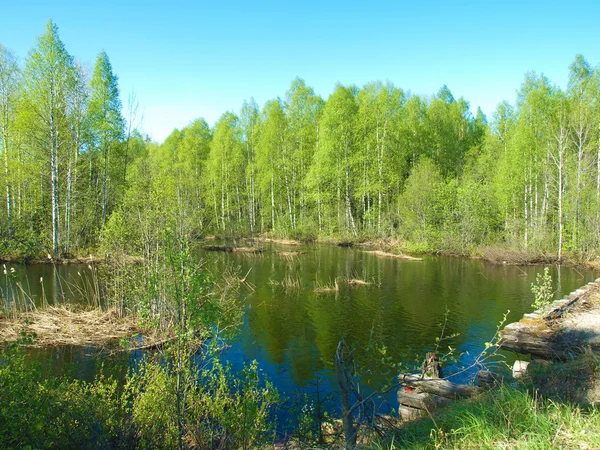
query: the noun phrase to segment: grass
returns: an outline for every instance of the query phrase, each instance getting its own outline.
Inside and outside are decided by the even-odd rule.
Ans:
[[[364,448],[385,449],[537,449],[563,448],[568,449],[600,449],[600,411],[597,407],[600,396],[597,387],[600,380],[600,357],[587,351],[580,358],[564,363],[537,362],[531,364],[524,380],[515,386],[503,385],[480,396],[462,401],[457,401],[437,411],[435,417],[404,424],[391,437],[372,441]]]
[[[287,274],[282,281],[278,281],[270,279],[268,282],[268,285],[279,286],[286,290],[297,290],[302,288],[302,282],[299,275],[294,276]]]
[[[314,292],[318,294],[336,293],[339,292],[339,285],[336,277],[333,282],[325,283],[316,282]]]
[[[501,449],[600,448],[600,412],[596,409],[587,409],[542,398],[532,391],[504,386],[473,399],[454,403],[441,411],[434,419],[426,419],[406,425],[391,438],[370,444],[367,448],[390,449],[400,448],[407,449]]]

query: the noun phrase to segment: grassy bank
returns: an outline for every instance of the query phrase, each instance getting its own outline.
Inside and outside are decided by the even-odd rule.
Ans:
[[[600,449],[600,411],[597,407],[600,403],[600,357],[588,353],[576,359],[565,363],[533,362],[525,378],[514,385],[504,385],[481,396],[463,401],[458,401],[441,410],[433,417],[404,425],[391,439],[372,442],[365,448],[386,449],[404,448],[409,449],[497,449],[501,448],[532,449],[564,448],[569,449]]]
[[[189,388],[180,400],[177,396],[177,370],[169,362],[147,359],[136,372],[130,372],[124,385],[100,376],[90,383],[66,377],[48,377],[42,367],[25,363],[24,352],[14,345],[0,349],[0,448],[181,448],[272,448],[343,448],[339,438],[331,444],[318,443],[314,436],[296,435],[298,439],[282,440],[274,433],[277,426],[277,405],[280,400],[272,386],[260,376],[256,365],[249,365],[239,374],[219,365],[187,373]],[[528,376],[516,386],[505,385],[469,400],[455,402],[437,412],[434,417],[401,425],[386,439],[371,438],[360,443],[358,449],[550,449],[600,449],[600,412],[595,405],[599,398],[596,386],[600,372],[599,358],[588,354],[565,364],[533,364]],[[179,411],[175,408],[177,401],[185,401],[185,408]],[[299,431],[304,418],[300,415],[297,419]]]

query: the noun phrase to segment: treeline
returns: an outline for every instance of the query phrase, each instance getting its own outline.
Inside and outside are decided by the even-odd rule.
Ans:
[[[166,227],[188,236],[270,233],[300,238],[334,237],[352,239],[379,237],[402,239],[417,248],[468,252],[480,245],[500,245],[520,249],[589,256],[600,246],[600,87],[598,71],[579,55],[570,67],[568,89],[562,90],[543,76],[527,73],[515,105],[500,103],[489,124],[480,110],[474,117],[465,99],[455,99],[446,85],[430,98],[411,94],[388,83],[373,82],[361,88],[338,85],[326,102],[300,79],[294,80],[284,97],[267,102],[261,110],[253,100],[244,103],[239,113],[226,112],[212,129],[202,118],[171,134],[162,145],[150,143],[132,129],[133,116],[123,120],[116,78],[104,53],[100,54],[94,72],[88,76],[68,55],[52,22],[20,69],[8,51],[2,50],[0,87],[2,94],[2,151],[5,163],[6,207],[1,219],[3,236],[41,248],[52,246],[55,253],[103,245],[108,250],[146,252]]]
[[[122,201],[125,191],[128,164],[137,156],[146,144],[138,133],[132,133],[123,116],[117,80],[106,52],[100,52],[92,70],[87,70],[69,54],[59,36],[57,26],[49,20],[45,32],[20,66],[15,54],[0,44],[0,147],[3,159],[2,183],[4,192],[4,206],[1,220],[4,251],[25,254],[51,253],[58,256],[97,246],[100,232],[111,213]],[[133,108],[129,120],[134,121]]]

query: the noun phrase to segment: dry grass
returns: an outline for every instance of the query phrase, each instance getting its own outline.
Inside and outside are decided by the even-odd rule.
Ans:
[[[402,254],[398,254],[386,252],[379,250],[374,250],[372,251],[365,251],[364,253],[372,254],[379,257],[385,257],[390,258],[401,259],[411,261],[421,261],[424,259]]]
[[[339,292],[339,285],[337,281],[337,279],[335,279],[333,283],[326,283],[322,284],[318,282],[317,281],[316,286],[314,290],[315,293],[320,294],[335,293]]]
[[[348,279],[347,282],[350,286],[354,286],[359,287],[366,286],[370,285],[370,283],[360,279],[355,278],[351,279]]]
[[[488,246],[487,246],[479,248],[477,256],[487,261],[499,264],[514,265],[547,264],[555,262],[556,258],[555,256],[550,256],[544,253],[527,250],[522,250]]]
[[[270,280],[268,281],[268,285],[279,286],[285,289],[301,289],[302,283],[299,276],[292,276],[287,274],[282,281]]]
[[[83,309],[68,305],[62,306],[53,306],[40,310],[18,313],[10,318],[0,316],[0,341],[16,341],[22,337],[23,333],[30,334],[34,333],[36,337],[32,346],[39,347],[71,345],[84,346],[99,346],[118,342],[125,338],[142,334],[142,330],[138,323],[137,317],[131,315],[122,318],[116,309],[102,310],[98,308],[92,309]],[[144,334],[143,345],[148,346],[165,338],[156,334]]]
[[[282,245],[297,246],[301,244],[299,241],[286,239],[278,239],[264,238],[265,243],[266,242],[270,242]]]
[[[299,251],[281,251],[276,250],[274,253],[282,257],[291,259],[300,255],[304,253],[305,252]]]

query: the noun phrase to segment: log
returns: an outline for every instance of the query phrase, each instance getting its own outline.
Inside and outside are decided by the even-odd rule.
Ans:
[[[451,400],[447,398],[424,392],[417,392],[407,393],[402,387],[397,394],[399,405],[430,411],[430,412],[442,405],[449,403]]]
[[[553,330],[543,321],[532,321],[522,320],[522,321],[509,324],[501,332],[501,337],[498,344],[500,349],[513,351],[522,354],[530,354],[533,356],[548,359],[555,359],[562,360],[569,359],[577,352],[577,348],[581,343],[577,336],[562,335]]]
[[[426,415],[426,411],[421,409],[413,408],[414,407],[400,405],[399,409],[399,413],[401,420],[406,421],[410,421],[424,417]]]
[[[563,316],[566,310],[571,307],[581,299],[580,295],[576,295],[571,298],[567,299],[567,301],[556,301],[551,304],[552,309],[547,313],[545,314],[544,319],[547,320],[554,320],[558,319]]]
[[[400,382],[413,388],[418,392],[424,392],[451,399],[468,398],[483,391],[480,387],[455,383],[441,379],[431,379],[423,378],[420,376],[409,374],[405,374],[399,376]]]
[[[443,378],[442,370],[442,366],[438,356],[436,352],[428,352],[422,366],[422,373],[425,378]]]

